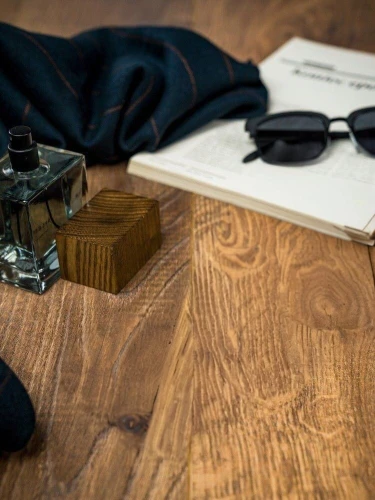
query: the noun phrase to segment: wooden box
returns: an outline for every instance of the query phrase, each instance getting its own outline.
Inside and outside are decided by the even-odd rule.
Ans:
[[[113,190],[104,189],[93,198],[63,226],[57,232],[56,239],[61,275],[63,279],[115,294],[121,290],[159,248],[161,244],[159,205],[157,201]]]

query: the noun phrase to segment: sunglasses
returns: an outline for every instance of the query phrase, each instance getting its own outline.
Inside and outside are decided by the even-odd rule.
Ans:
[[[246,125],[246,130],[254,140],[257,150],[245,157],[242,162],[246,163],[259,158],[268,163],[281,165],[286,164],[299,164],[312,161],[321,156],[329,144],[331,140],[344,139],[350,138],[358,150],[375,157],[375,106],[354,111],[346,118],[336,118],[330,119],[322,113],[300,111],[279,113],[247,120]],[[330,123],[341,121],[347,122],[349,132],[343,132],[329,131]]]

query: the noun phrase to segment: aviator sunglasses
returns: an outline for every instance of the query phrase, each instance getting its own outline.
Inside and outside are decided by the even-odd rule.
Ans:
[[[375,106],[354,111],[345,119],[340,117],[331,119],[321,113],[300,111],[279,113],[247,120],[246,125],[246,130],[254,141],[257,149],[243,159],[244,164],[258,158],[268,163],[281,165],[292,164],[302,164],[316,159],[325,151],[331,140],[351,138],[358,150],[375,157]],[[329,131],[330,123],[341,121],[347,122],[349,131]]]

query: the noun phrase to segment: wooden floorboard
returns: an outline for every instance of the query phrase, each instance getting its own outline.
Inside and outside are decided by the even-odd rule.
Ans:
[[[186,342],[186,325],[179,320],[189,297],[189,267],[190,197],[185,193],[160,185],[130,179],[125,174],[125,165],[120,165],[109,170],[95,167],[89,171],[90,196],[104,186],[126,190],[157,198],[160,202],[163,239],[163,247],[120,294],[115,296],[60,280],[49,293],[41,297],[22,293],[10,287],[2,287],[0,295],[2,310],[1,355],[21,377],[32,396],[38,419],[38,431],[26,451],[0,460],[0,498],[54,498],[60,496],[71,498],[122,498],[135,474],[134,468],[153,416],[156,424],[159,418],[154,412],[157,397],[166,367],[178,363],[169,350],[175,352],[180,342]],[[186,467],[186,454],[181,467]],[[170,383],[166,390],[172,391]]]
[[[59,281],[46,296],[37,297],[3,285],[0,289],[0,354],[22,378],[34,401],[38,420],[37,432],[25,452],[0,457],[0,498],[143,499],[324,498],[369,499],[375,497],[375,338],[374,333],[375,251],[358,244],[345,242],[225,204],[131,177],[123,164],[89,169],[90,196],[105,186],[157,198],[161,205],[163,246],[119,296],[114,297],[98,291]],[[291,0],[232,0],[120,1],[114,0],[48,1],[2,1],[0,20],[31,30],[67,36],[98,25],[168,24],[189,27],[203,34],[239,59],[259,61],[295,34],[320,41],[375,52],[375,8],[372,0]]]
[[[195,498],[277,498],[281,497],[366,498],[375,490],[375,482],[371,471],[375,461],[374,414],[375,371],[372,365],[375,346],[374,319],[374,285],[366,247],[324,236],[220,203],[197,197],[194,213],[198,222],[194,235],[193,326],[195,346],[192,453],[191,478]]]

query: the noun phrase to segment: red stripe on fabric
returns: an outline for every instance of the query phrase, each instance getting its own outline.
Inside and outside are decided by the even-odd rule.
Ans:
[[[53,59],[46,49],[37,41],[34,37],[27,33],[22,33],[22,35],[29,39],[46,57],[50,62],[56,71],[60,78],[66,86],[75,97],[77,99],[78,99],[78,95],[69,82],[58,67]]]
[[[195,104],[198,97],[196,80],[193,72],[187,60],[180,50],[171,43],[157,40],[141,35],[134,34],[130,33],[124,33],[115,29],[110,29],[113,33],[124,38],[131,38],[136,39],[152,44],[166,47],[175,53],[179,58],[183,64],[188,75],[191,83],[192,89],[192,98],[191,107]]]
[[[124,104],[124,102],[120,104],[110,108],[103,112],[102,115],[103,116],[110,114],[117,111],[121,110]]]
[[[129,107],[125,114],[125,116],[132,112],[147,96],[151,91],[153,87],[155,78],[154,79],[154,75],[151,79],[151,80],[149,85],[143,94]]]
[[[158,130],[154,117],[151,117],[150,120],[155,136],[155,141],[154,146],[155,148],[158,144],[160,140],[160,138]]]
[[[134,110],[147,96],[151,91],[154,83],[154,77],[152,77],[150,83],[144,93],[127,109],[124,116],[126,116]],[[108,109],[102,113],[102,116],[104,116],[120,110],[123,108],[124,104],[124,102],[120,104]]]
[[[229,74],[230,82],[232,84],[234,84],[235,80],[233,68],[230,60],[228,56],[224,53],[222,54],[223,58]]]
[[[28,101],[25,106],[23,113],[22,120],[23,125],[26,121],[31,108],[31,103]]]

